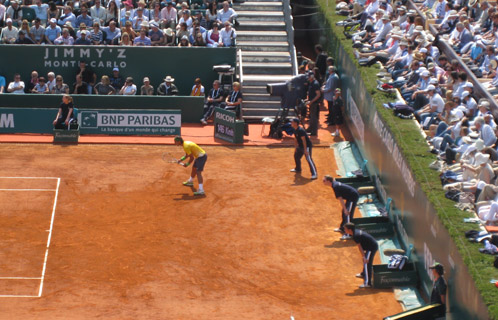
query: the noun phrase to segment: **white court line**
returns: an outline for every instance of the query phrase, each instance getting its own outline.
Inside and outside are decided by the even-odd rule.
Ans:
[[[60,183],[61,178],[57,178],[57,187],[55,193],[54,201],[51,219],[50,228],[50,229],[48,237],[46,249],[43,266],[41,279],[38,297],[41,297],[43,289],[44,278],[45,276],[46,266],[51,239],[55,214]]]
[[[8,279],[9,280],[41,280],[41,277],[0,277],[0,280]]]
[[[54,177],[0,177],[0,179],[55,179],[53,180],[57,179],[61,179],[60,178]]]
[[[0,295],[0,298],[33,298],[38,297],[40,296],[32,295]]]
[[[0,191],[51,191],[53,192],[57,190],[55,189],[0,189]]]

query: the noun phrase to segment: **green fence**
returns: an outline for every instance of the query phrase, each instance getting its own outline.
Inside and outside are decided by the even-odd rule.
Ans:
[[[413,176],[412,171],[401,149],[389,128],[379,114],[371,96],[367,89],[359,71],[334,34],[330,32],[322,37],[326,37],[330,53],[335,57],[337,69],[340,76],[346,103],[346,116],[349,127],[363,156],[369,160],[368,165],[369,172],[375,177],[379,194],[385,198],[389,195],[393,199],[396,209],[394,213],[394,222],[399,239],[405,246],[413,243],[415,250],[412,256],[418,269],[423,291],[429,295],[432,289],[432,274],[428,267],[435,261],[442,263],[447,267],[445,276],[448,281],[448,298],[447,319],[489,319],[488,310],[457,248],[448,231],[439,219],[435,209]],[[325,30],[332,30],[322,21],[316,21],[308,27],[319,27]]]
[[[18,72],[24,82],[29,81],[31,72],[35,69],[40,75],[46,76],[48,72],[52,71],[57,75],[62,75],[65,83],[71,86],[75,81],[76,72],[79,66],[79,61],[84,60],[96,72],[98,81],[102,75],[111,75],[113,67],[118,67],[122,76],[130,76],[134,78],[135,84],[140,87],[145,76],[149,77],[152,85],[157,89],[158,85],[162,82],[166,75],[172,75],[181,95],[189,95],[195,78],[199,77],[205,86],[210,87],[213,81],[218,78],[218,74],[212,70],[212,65],[229,64],[235,67],[236,61],[236,48],[223,48],[191,47],[187,48],[173,47],[134,47],[104,46],[84,47],[80,46],[18,45],[0,45],[0,56],[4,62],[0,66],[0,74],[6,78],[7,83],[13,80],[13,75]]]
[[[86,95],[73,95],[75,106],[81,110],[88,109],[149,109],[172,110],[181,110],[181,118],[183,123],[195,123],[199,122],[203,115],[204,97],[193,97],[147,96],[108,96]],[[0,97],[0,108],[54,108],[55,112],[61,102],[61,95],[48,95],[28,94],[24,95],[10,94],[2,94]]]

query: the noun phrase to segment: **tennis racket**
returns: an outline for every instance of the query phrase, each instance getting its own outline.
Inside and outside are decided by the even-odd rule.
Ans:
[[[162,155],[162,160],[167,163],[174,163],[178,164],[179,163],[178,159],[175,158],[172,154],[168,152],[164,152]]]

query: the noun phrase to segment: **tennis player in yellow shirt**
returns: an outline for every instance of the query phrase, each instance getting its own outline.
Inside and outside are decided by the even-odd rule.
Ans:
[[[206,152],[195,143],[190,141],[184,141],[181,136],[176,136],[174,139],[175,145],[179,146],[183,146],[185,153],[183,157],[178,160],[178,162],[185,167],[187,167],[193,162],[192,170],[191,175],[187,181],[183,182],[183,185],[188,186],[193,186],[193,178],[197,175],[198,182],[199,186],[197,191],[193,194],[197,196],[204,195],[202,171],[203,171],[205,164],[207,160],[207,156]],[[186,160],[188,162],[182,162]]]

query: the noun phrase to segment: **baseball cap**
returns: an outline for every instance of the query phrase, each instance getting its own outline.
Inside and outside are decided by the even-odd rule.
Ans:
[[[429,85],[426,89],[426,91],[429,91],[434,90],[437,88],[433,85]]]
[[[443,265],[437,262],[436,262],[429,268],[431,269],[435,269],[436,271],[439,275],[443,275],[444,273],[444,269]]]
[[[149,78],[148,77],[144,77],[143,82],[149,81],[150,82]]]
[[[427,53],[428,52],[426,48],[422,48],[418,51],[421,53]]]
[[[7,18],[6,20],[6,24],[7,23],[11,22],[12,24],[12,19],[11,18]]]
[[[297,118],[292,118],[291,121],[292,122],[298,123],[299,125],[300,120]]]
[[[158,23],[155,21],[151,21],[149,25],[152,27],[159,27]]]
[[[473,88],[473,83],[471,82],[467,82],[464,86],[464,88]]]
[[[462,94],[462,99],[470,95],[470,92],[466,91],[465,90]]]
[[[112,71],[118,71],[119,73],[119,68],[115,67],[114,67]]]
[[[430,72],[428,70],[424,70],[421,74],[422,77],[426,77],[430,76]]]
[[[52,23],[57,23],[57,20],[55,18],[51,18],[50,21]]]

